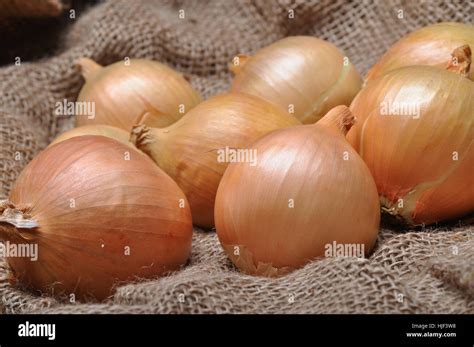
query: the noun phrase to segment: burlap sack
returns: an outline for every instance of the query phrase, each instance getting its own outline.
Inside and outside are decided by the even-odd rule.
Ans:
[[[144,1],[114,0],[95,6],[63,33],[59,50],[52,53],[50,58],[17,66],[10,65],[0,69],[0,130],[2,143],[0,149],[0,197],[6,197],[13,181],[29,160],[60,132],[73,126],[73,119],[53,115],[54,102],[65,99],[74,100],[83,82],[72,64],[79,57],[88,55],[104,65],[128,57],[154,59],[169,64],[185,74],[194,86],[206,97],[228,89],[231,76],[227,70],[227,64],[237,53],[253,53],[259,48],[287,35],[306,34],[329,40],[342,48],[363,75],[391,44],[408,32],[430,23],[442,21],[471,22],[474,8],[473,2],[455,1],[324,1]],[[433,227],[420,230],[402,230],[394,228],[382,228],[376,248],[370,259],[336,258],[316,261],[282,278],[270,279],[243,275],[234,268],[221,249],[215,233],[195,230],[191,263],[182,270],[168,277],[118,287],[115,295],[105,303],[69,303],[46,297],[39,297],[9,285],[7,264],[0,261],[0,292],[2,311],[9,313],[43,312],[52,313],[388,313],[474,313],[474,231],[470,220],[437,229]],[[288,19],[289,9],[294,9],[295,19]],[[185,19],[179,19],[179,9],[184,9]]]

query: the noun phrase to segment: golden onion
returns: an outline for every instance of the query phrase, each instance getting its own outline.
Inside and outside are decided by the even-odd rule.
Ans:
[[[385,211],[411,224],[420,225],[460,217],[474,210],[473,174],[474,170],[474,82],[459,73],[452,72],[429,66],[413,66],[392,70],[376,79],[369,81],[353,101],[351,109],[358,119],[357,123],[348,134],[348,138],[367,164],[375,180]]]
[[[447,65],[452,60],[451,55],[456,48],[466,45],[474,48],[474,26],[468,24],[448,22],[428,26],[413,32],[402,38],[387,51],[377,64],[372,67],[367,76],[367,81],[382,75],[387,72],[404,66],[423,65],[428,65],[440,68],[445,69]],[[474,81],[474,70],[469,72],[469,78]]]
[[[94,104],[95,115],[76,114],[76,126],[104,124],[121,128],[127,131],[131,130],[132,126],[138,123],[142,123],[155,127],[163,127],[173,123],[201,101],[200,96],[195,92],[187,81],[177,72],[163,64],[154,61],[142,59],[132,59],[127,62],[117,62],[104,68],[88,58],[80,58],[77,63],[86,81],[80,92],[77,103],[89,102]]]
[[[102,136],[78,136],[50,146],[31,161],[17,179],[7,201],[0,201],[0,236],[2,240],[24,247],[37,245],[38,257],[35,261],[25,257],[7,257],[15,279],[24,286],[44,294],[65,295],[69,297],[104,299],[113,293],[115,286],[120,283],[133,281],[139,278],[153,278],[179,268],[186,263],[190,253],[192,233],[192,223],[190,210],[184,194],[174,182],[148,158],[122,143]]]
[[[375,242],[379,227],[380,207],[375,183],[366,165],[344,137],[354,120],[347,106],[338,106],[332,110],[316,124],[292,127],[275,131],[263,137],[250,146],[258,155],[257,165],[253,166],[246,162],[231,163],[224,174],[217,193],[215,208],[216,229],[220,241],[227,254],[237,267],[246,273],[257,275],[272,276],[282,275],[319,257],[333,256],[334,252],[326,253],[333,244],[353,246],[359,249],[361,257],[368,254]]]
[[[336,46],[326,41],[307,36],[295,36],[285,38],[261,49],[253,57],[239,56],[235,59],[232,69],[236,73],[232,86],[232,91],[251,94],[262,98],[281,107],[292,114],[303,123],[307,124],[316,122],[333,107],[339,105],[349,105],[353,98],[361,88],[361,78],[348,58],[343,55]]]
[[[202,103],[193,109],[177,122],[165,128],[151,128],[141,125],[134,128],[132,132],[132,142],[141,150],[147,154],[171,177],[176,181],[186,195],[190,203],[194,223],[203,227],[214,227],[214,204],[217,187],[226,168],[232,158],[228,154],[236,154],[239,150],[244,149],[253,141],[271,131],[284,127],[300,124],[298,120],[277,107],[263,100],[250,95],[231,93],[217,96]]]

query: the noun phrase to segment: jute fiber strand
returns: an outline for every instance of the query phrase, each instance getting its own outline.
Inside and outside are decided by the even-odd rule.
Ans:
[[[13,182],[25,165],[59,133],[73,126],[74,118],[55,115],[55,103],[66,99],[75,101],[83,81],[73,64],[78,57],[87,56],[104,65],[129,57],[153,59],[168,64],[184,74],[205,98],[228,89],[232,80],[227,65],[238,53],[253,54],[258,49],[288,35],[304,34],[326,39],[337,45],[364,75],[388,47],[408,32],[428,24],[443,21],[472,22],[474,3],[467,1],[297,1],[137,1],[115,0],[101,3],[93,7],[62,32],[60,48],[50,53],[49,58],[0,68],[0,198],[6,198]],[[10,283],[8,267],[5,261],[0,261],[0,308],[5,313],[340,313],[474,313],[474,229],[470,219],[437,227],[405,230],[398,227],[382,228],[374,251],[368,259],[342,258],[328,258],[312,262],[284,277],[273,279],[244,275],[234,268],[220,246],[215,233],[195,230],[191,260],[184,269],[166,277],[118,287],[114,296],[104,303],[81,302],[71,303],[26,292]],[[289,9],[294,9],[294,18],[289,20]],[[30,50],[41,50],[33,41]],[[179,10],[184,10],[185,18],[179,19]]]

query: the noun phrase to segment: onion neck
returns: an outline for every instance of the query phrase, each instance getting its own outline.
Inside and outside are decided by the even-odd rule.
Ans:
[[[237,75],[240,71],[243,66],[251,57],[251,56],[240,54],[235,58],[238,58],[238,64],[235,64],[234,59],[229,65],[229,70],[235,75]]]
[[[344,105],[340,105],[333,108],[323,117],[316,123],[313,125],[323,127],[336,133],[341,135],[346,136],[348,132],[355,123],[356,119],[348,107]]]
[[[446,67],[446,70],[454,72],[466,77],[468,77],[470,72],[470,68],[472,60],[472,52],[470,46],[466,44],[455,49],[451,54],[452,58]]]
[[[92,79],[94,75],[98,73],[103,67],[91,59],[89,58],[84,57],[79,59],[78,59],[75,64],[86,81]]]
[[[156,151],[155,147],[157,142],[159,142],[161,132],[166,132],[168,128],[153,128],[148,126],[144,124],[136,124],[132,129],[130,137],[130,142],[139,150],[146,154],[158,164],[159,164],[156,160],[157,156],[154,152]]]
[[[21,236],[19,237],[24,238],[20,231],[24,229],[33,229],[38,227],[38,223],[33,219],[31,217],[28,212],[28,208],[20,208],[16,207],[13,203],[7,200],[0,200],[0,240],[7,240],[12,239],[16,236]]]

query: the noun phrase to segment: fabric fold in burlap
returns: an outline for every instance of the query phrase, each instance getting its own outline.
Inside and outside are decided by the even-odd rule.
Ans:
[[[350,1],[162,1],[144,0],[136,1],[117,0],[101,3],[80,17],[62,33],[59,48],[49,58],[33,62],[24,61],[18,66],[13,64],[0,68],[0,185],[0,198],[6,197],[15,179],[25,165],[59,133],[73,126],[73,118],[54,115],[55,103],[75,99],[84,81],[73,66],[77,57],[88,56],[105,65],[126,58],[149,58],[168,64],[184,74],[204,97],[228,90],[231,79],[227,64],[239,53],[251,54],[260,48],[285,36],[298,34],[313,35],[333,42],[348,56],[363,75],[388,47],[406,33],[428,24],[443,21],[470,22],[474,4],[461,1],[441,1],[417,2],[394,0],[368,2]],[[463,225],[451,224],[442,230],[432,227],[419,230],[382,229],[374,252],[368,259],[336,258],[313,261],[303,268],[277,279],[247,276],[237,271],[225,255],[214,232],[195,231],[192,255],[189,265],[178,272],[156,280],[119,286],[114,296],[104,303],[70,303],[30,293],[10,284],[7,263],[0,260],[0,308],[5,313],[310,313],[474,313],[474,231],[470,222]],[[31,50],[42,50],[32,42]],[[291,9],[295,18],[288,18]]]
[[[462,243],[458,243],[446,247],[443,253],[439,256],[431,260],[431,271],[434,276],[438,278],[471,296],[471,300],[474,300],[474,251],[474,240],[470,239]]]

